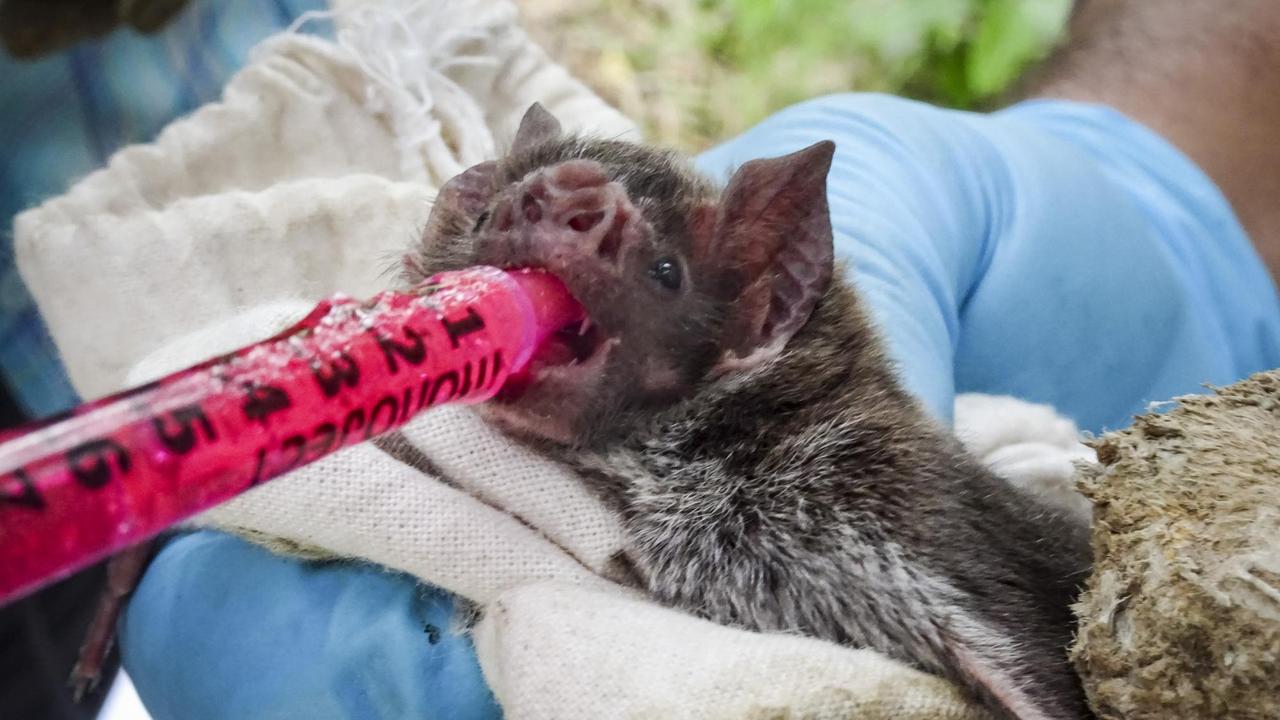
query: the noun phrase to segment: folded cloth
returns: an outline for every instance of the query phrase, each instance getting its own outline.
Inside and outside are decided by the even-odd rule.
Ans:
[[[454,0],[432,4],[353,4],[336,17],[336,42],[290,35],[272,39],[227,87],[223,99],[170,126],[153,144],[126,149],[67,193],[17,218],[18,261],[82,396],[92,397],[138,383],[268,335],[306,313],[314,299],[336,290],[363,297],[387,286],[386,272],[425,220],[432,191],[459,170],[496,154],[529,104],[538,99],[572,127],[602,135],[638,138],[634,126],[554,64],[519,30],[510,3]],[[508,717],[597,718],[624,710],[637,717],[848,716],[871,718],[968,718],[982,715],[945,682],[873,653],[806,639],[723,628],[654,605],[608,580],[609,560],[624,542],[616,520],[568,471],[506,440],[466,409],[446,408],[416,419],[400,433],[406,453],[382,443],[351,447],[201,515],[194,524],[228,529],[277,547],[369,560],[460,594],[488,608],[476,629],[477,651],[486,677]],[[982,437],[1031,439],[1056,458],[1075,452],[1074,437],[1051,412],[1036,410],[1049,426],[1042,436],[993,430]],[[972,422],[1024,424],[1015,405],[1000,405],[994,413],[970,415]],[[1064,471],[1058,482],[1069,483],[1070,462],[1037,464]]]
[[[223,98],[170,125],[152,144],[128,147],[66,193],[16,217],[14,253],[64,360],[71,380],[83,397],[96,397],[121,387],[129,367],[174,336],[260,304],[287,298],[317,298],[338,289],[358,297],[386,288],[386,272],[426,219],[432,190],[468,166],[493,156],[531,102],[541,100],[571,126],[626,137],[636,127],[554,64],[517,28],[511,4],[453,0],[439,3],[358,4],[335,17],[337,43],[295,34],[278,36],[256,49],[254,61],[228,83]]]

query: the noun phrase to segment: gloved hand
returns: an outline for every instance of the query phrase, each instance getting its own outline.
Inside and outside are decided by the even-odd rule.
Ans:
[[[1273,286],[1220,194],[1196,168],[1151,133],[1104,109],[1057,103],[1029,103],[991,116],[957,113],[889,97],[844,94],[795,106],[699,159],[701,167],[722,179],[743,160],[786,153],[822,138],[835,139],[838,148],[828,188],[838,254],[861,289],[909,386],[936,416],[948,419],[956,391],[1006,393],[1054,405],[1089,430],[1121,425],[1144,404],[1280,363],[1280,314]],[[149,708],[158,719],[242,717],[370,718],[498,716],[466,638],[454,633],[450,599],[398,575],[343,565],[311,565],[280,558],[215,532],[179,536],[160,554],[134,597],[121,630],[125,664]]]
[[[1273,284],[1222,196],[1202,172],[1159,137],[1107,108],[1036,100],[990,115],[946,111],[890,96],[841,95],[804,103],[777,114],[746,134],[702,156],[700,165],[719,176],[749,158],[792,151],[820,138],[835,138],[838,148],[828,185],[837,257],[845,261],[877,319],[906,382],[936,416],[949,418],[955,391],[1006,394],[1051,405],[1089,431],[1121,427],[1148,403],[1200,390],[1202,382],[1225,383],[1276,364],[1280,349],[1280,318]]]
[[[154,560],[119,629],[128,671],[147,709],[157,720],[215,718],[404,718],[477,720],[502,716],[486,686],[468,639],[455,631],[455,600],[446,592],[418,585],[412,578],[370,566],[302,562],[280,557],[238,538],[215,532],[199,532],[172,540]]]

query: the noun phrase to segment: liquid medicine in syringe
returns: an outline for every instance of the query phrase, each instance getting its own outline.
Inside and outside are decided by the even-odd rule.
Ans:
[[[582,310],[554,277],[540,272],[479,269],[441,275],[415,293],[382,293],[365,304],[340,295],[322,303],[298,324],[275,337],[129,391],[83,406],[66,417],[27,430],[0,446],[0,601],[25,593],[253,487],[338,450],[399,427],[420,412],[442,404],[480,402],[494,396],[548,336],[582,317]]]

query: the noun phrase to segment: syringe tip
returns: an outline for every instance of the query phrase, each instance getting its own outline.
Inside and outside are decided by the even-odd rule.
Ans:
[[[537,331],[537,344],[564,328],[588,319],[586,311],[557,276],[545,271],[536,269],[520,269],[506,272],[517,283],[529,298],[534,312]]]

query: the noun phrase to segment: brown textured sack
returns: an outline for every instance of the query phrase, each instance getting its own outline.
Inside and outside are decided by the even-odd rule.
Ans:
[[[1102,717],[1129,720],[1177,718],[1273,719],[1280,717],[1280,371],[1270,371],[1206,395],[1179,398],[1168,412],[1143,415],[1127,430],[1109,434],[1094,443],[1101,465],[1082,472],[1080,487],[1095,504],[1094,542],[1096,569],[1076,609],[1082,622],[1073,656],[1096,710]]]

